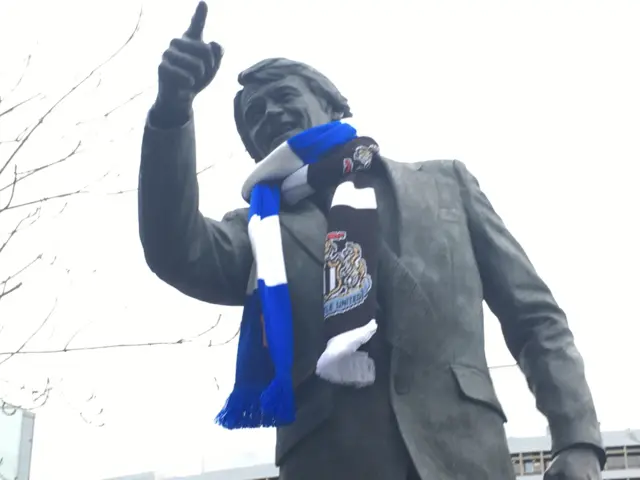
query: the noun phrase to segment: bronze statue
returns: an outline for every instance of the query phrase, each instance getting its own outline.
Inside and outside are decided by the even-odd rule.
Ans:
[[[465,165],[458,161],[395,162],[382,156],[373,140],[357,137],[343,159],[341,175],[366,175],[368,191],[374,191],[379,237],[374,247],[344,251],[360,262],[352,272],[352,286],[359,284],[376,268],[373,310],[377,326],[355,354],[375,363],[375,374],[357,388],[320,376],[319,360],[328,348],[327,284],[336,285],[336,270],[327,277],[326,248],[336,263],[347,257],[332,242],[344,241],[344,231],[327,232],[339,187],[312,188],[294,202],[283,201],[279,221],[293,327],[291,378],[296,408],[293,424],[278,424],[276,458],[282,480],[416,480],[514,480],[504,427],[505,415],[495,393],[485,358],[482,301],[486,301],[501,323],[506,343],[526,377],[538,407],[549,421],[554,459],[543,478],[577,480],[599,479],[605,460],[597,418],[581,358],[562,310]],[[194,97],[214,79],[223,55],[221,46],[201,40],[208,7],[201,1],[185,35],[172,41],[159,66],[159,94],[148,118],[143,139],[139,189],[140,235],[147,263],[161,279],[187,295],[214,304],[243,306],[255,271],[247,208],[230,212],[219,222],[199,213],[192,104]],[[246,149],[257,163],[257,172],[283,147],[295,151],[293,140],[321,125],[341,125],[351,114],[347,100],[327,78],[305,64],[284,59],[268,59],[239,74],[242,89],[235,98],[235,122]],[[345,311],[363,302],[369,290],[363,294],[337,306]],[[362,261],[367,249],[375,247],[378,256]],[[267,331],[263,348],[273,348]],[[325,158],[339,158],[332,149]]]

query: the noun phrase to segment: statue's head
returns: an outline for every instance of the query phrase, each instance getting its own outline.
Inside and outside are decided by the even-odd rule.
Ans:
[[[257,163],[264,158],[280,144],[297,133],[312,127],[352,116],[347,101],[329,79],[308,65],[282,58],[273,58],[261,61],[239,74],[238,79],[243,88],[237,94],[234,101],[235,118],[237,129],[247,150]]]

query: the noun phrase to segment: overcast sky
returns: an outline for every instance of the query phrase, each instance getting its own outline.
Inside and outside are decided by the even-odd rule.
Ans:
[[[265,57],[284,56],[308,62],[329,76],[349,99],[358,131],[377,138],[385,155],[402,162],[455,158],[466,162],[565,310],[584,358],[603,429],[640,428],[637,357],[640,318],[637,307],[640,233],[637,228],[640,109],[640,1],[461,2],[330,0],[320,2],[211,0],[205,37],[223,44],[226,54],[218,77],[196,102],[198,162],[216,166],[201,176],[201,209],[214,219],[242,204],[239,187],[252,165],[235,132],[231,105],[238,71]],[[206,331],[222,313],[221,325],[197,341],[183,345],[16,357],[0,367],[0,394],[16,397],[15,385],[41,386],[48,376],[57,383],[49,405],[37,411],[32,480],[90,480],[143,471],[183,474],[273,460],[274,431],[224,432],[212,422],[231,387],[236,343],[209,349],[207,344],[223,342],[237,331],[240,310],[207,305],[188,298],[160,282],[146,267],[138,238],[136,194],[108,194],[135,187],[144,115],[155,97],[156,65],[170,40],[185,30],[197,1],[145,0],[142,29],[131,46],[95,81],[81,90],[46,124],[23,160],[54,158],[82,137],[88,148],[75,162],[30,183],[21,196],[90,183],[108,171],[112,174],[91,186],[93,193],[74,200],[60,216],[51,206],[40,224],[21,235],[19,246],[0,259],[1,277],[40,250],[46,259],[58,258],[53,268],[38,267],[25,278],[25,287],[0,305],[0,352],[17,348],[59,299],[50,326],[31,342],[30,349],[61,348],[81,326],[71,346],[178,340]],[[18,76],[25,56],[32,52],[32,66],[14,98],[18,101],[41,91],[49,97],[0,126],[0,140],[11,135],[58,95],[117,48],[132,30],[141,4],[127,0],[2,0],[0,7],[0,97]],[[498,393],[507,413],[509,436],[543,435],[546,427],[518,369],[506,368],[492,371]],[[512,364],[496,319],[486,316],[488,364]],[[75,125],[113,107],[141,90],[146,93],[107,120]],[[78,409],[93,423],[106,425],[99,428],[83,422]],[[1,234],[14,226],[2,220]]]

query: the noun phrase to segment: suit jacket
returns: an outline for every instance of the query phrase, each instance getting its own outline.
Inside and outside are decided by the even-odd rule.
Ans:
[[[459,161],[431,161],[416,163],[397,163],[385,158],[384,165],[396,196],[398,214],[399,256],[385,248],[378,271],[392,285],[385,314],[388,320],[387,335],[392,346],[390,374],[391,402],[403,440],[422,479],[514,479],[503,423],[507,421],[490,378],[484,351],[483,299],[499,319],[508,348],[523,372],[540,410],[548,419],[554,453],[575,445],[591,445],[604,461],[600,430],[581,359],[565,316],[517,242],[509,232],[466,167]],[[140,235],[148,265],[161,279],[189,296],[215,304],[242,306],[253,259],[247,231],[247,209],[232,210],[220,222],[206,218],[199,213],[193,122],[172,130],[156,130],[147,124],[143,140],[139,184],[139,213]],[[314,375],[315,362],[324,348],[322,305],[322,268],[326,218],[312,202],[306,201],[281,214],[283,244],[294,318],[294,356],[293,379],[296,387]],[[331,394],[325,383],[317,382],[317,390],[298,403],[297,422],[277,431],[276,462],[281,462],[290,449],[316,429],[332,412]]]

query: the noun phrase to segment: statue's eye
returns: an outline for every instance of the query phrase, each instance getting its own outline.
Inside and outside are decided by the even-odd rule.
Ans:
[[[284,92],[280,92],[278,95],[278,100],[282,102],[288,102],[294,99],[295,95],[291,92],[285,91]]]
[[[255,101],[248,107],[245,113],[245,118],[248,123],[255,125],[265,113],[264,102],[260,101]]]

